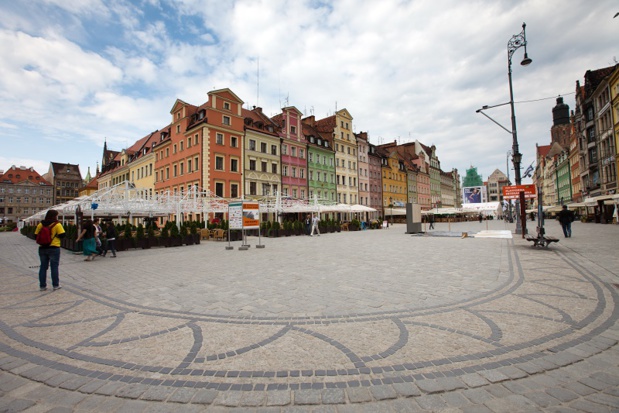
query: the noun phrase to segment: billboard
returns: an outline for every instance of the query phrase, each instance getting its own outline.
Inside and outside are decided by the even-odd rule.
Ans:
[[[472,187],[463,187],[462,192],[462,204],[470,204],[483,203],[487,202],[486,186],[474,186]]]
[[[537,194],[535,185],[531,184],[527,184],[523,185],[519,185],[507,186],[503,187],[503,197],[508,200],[515,199],[519,199],[520,195],[520,192],[524,192],[525,199],[535,199]]]
[[[258,229],[260,225],[260,219],[259,202],[232,202],[228,204],[229,222],[229,229]]]

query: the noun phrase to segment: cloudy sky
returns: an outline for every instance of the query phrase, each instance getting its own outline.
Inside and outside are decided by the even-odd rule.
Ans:
[[[525,49],[514,52],[513,77],[519,143],[525,169],[534,159],[535,144],[549,144],[555,98],[561,94],[573,110],[575,83],[588,70],[611,66],[618,60],[619,4],[616,0],[532,0],[526,1],[504,0],[228,0],[0,0],[0,169],[23,165],[46,173],[50,161],[79,164],[84,176],[89,166],[93,175],[106,138],[109,149],[120,150],[171,121],[170,109],[177,98],[196,105],[204,103],[210,90],[230,87],[248,106],[261,106],[268,115],[276,115],[284,105],[294,105],[305,114],[323,118],[345,107],[352,115],[355,132],[368,131],[372,143],[419,141],[436,146],[443,170],[458,169],[463,176],[467,168],[474,165],[485,179],[497,168],[506,171],[506,152],[512,148],[512,136],[475,111],[480,107],[508,102],[507,43],[527,23],[528,54],[534,61],[529,67],[519,66]],[[486,112],[510,130],[509,105]]]

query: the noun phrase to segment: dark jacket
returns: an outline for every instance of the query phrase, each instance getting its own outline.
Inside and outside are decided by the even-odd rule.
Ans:
[[[558,216],[559,222],[564,225],[570,223],[574,221],[574,212],[567,209],[563,209],[559,212]]]

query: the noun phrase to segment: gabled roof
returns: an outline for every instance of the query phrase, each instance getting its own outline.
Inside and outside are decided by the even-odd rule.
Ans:
[[[584,74],[585,84],[584,86],[585,90],[585,94],[588,99],[598,86],[604,79],[612,74],[616,67],[619,67],[619,63],[618,65],[611,66],[595,70],[589,70]]]
[[[316,129],[317,129],[322,132],[328,132],[332,133],[336,126],[336,117],[337,116],[333,115],[326,118],[321,119],[316,121]]]
[[[242,115],[245,119],[245,128],[248,129],[259,131],[262,133],[278,136],[277,131],[278,125],[271,119],[262,112],[262,108],[257,107],[252,110],[249,110],[242,108]],[[268,130],[270,126],[272,130]]]
[[[538,144],[537,149],[537,154],[538,158],[547,156],[551,148],[551,145],[545,145],[539,146]]]
[[[16,167],[14,165],[2,174],[0,174],[0,183],[5,183],[18,184],[26,182],[31,182],[37,185],[52,185],[46,180],[37,172],[31,167],[28,168],[24,166]]]

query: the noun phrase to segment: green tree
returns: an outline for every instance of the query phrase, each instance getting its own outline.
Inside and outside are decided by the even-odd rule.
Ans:
[[[471,166],[470,168],[466,170],[466,174],[464,178],[463,179],[463,187],[483,186],[483,180],[481,176],[482,175],[479,175],[477,171],[477,167],[475,167]]]

